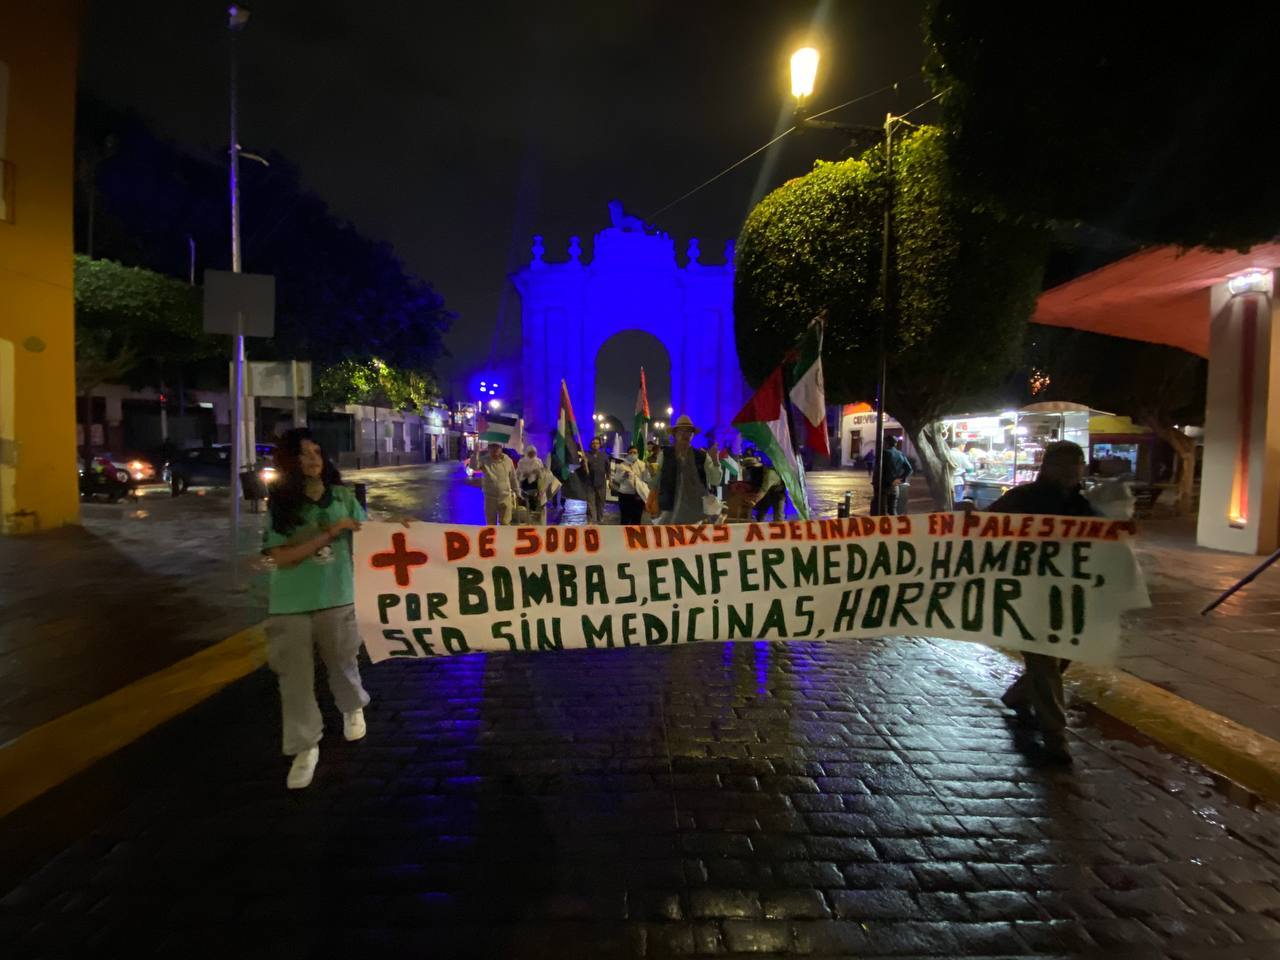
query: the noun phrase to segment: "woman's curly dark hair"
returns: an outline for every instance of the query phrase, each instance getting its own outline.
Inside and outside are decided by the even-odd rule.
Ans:
[[[287,536],[302,523],[302,507],[309,502],[315,502],[318,506],[327,507],[332,501],[332,487],[343,485],[340,472],[320,447],[324,465],[320,476],[326,487],[319,501],[309,501],[305,494],[305,478],[302,472],[300,460],[303,440],[320,445],[309,429],[297,428],[288,431],[281,437],[276,447],[274,459],[278,475],[270,487],[269,510],[272,528],[280,535]]]

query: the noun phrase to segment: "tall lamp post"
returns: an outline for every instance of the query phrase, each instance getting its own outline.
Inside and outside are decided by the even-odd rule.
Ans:
[[[233,347],[233,380],[230,490],[232,574],[233,583],[238,582],[240,492],[238,488],[248,439],[245,427],[245,340],[242,313],[238,311]],[[249,18],[249,11],[233,3],[228,9],[229,53],[229,81],[230,169],[229,180],[231,235],[231,271],[236,274],[242,273],[239,189],[238,89],[238,38]]]
[[[885,196],[879,286],[881,314],[878,330],[878,347],[875,445],[876,461],[871,508],[872,515],[881,514],[884,501],[884,426],[887,379],[887,354],[886,331],[893,314],[890,277],[890,248],[892,240],[893,170],[892,159],[892,142],[894,125],[900,119],[891,112],[886,113],[883,127],[845,124],[809,118],[807,114],[807,100],[813,93],[820,56],[816,48],[806,47],[798,50],[791,57],[791,89],[796,102],[794,123],[797,130],[810,129],[832,130],[847,135],[852,144],[870,135],[883,136],[887,187]]]

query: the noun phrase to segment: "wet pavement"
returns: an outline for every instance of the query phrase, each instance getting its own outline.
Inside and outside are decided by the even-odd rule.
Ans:
[[[1152,600],[1151,609],[1131,613],[1125,619],[1123,655],[1117,664],[1131,673],[1272,738],[1280,740],[1280,577],[1280,566],[1274,566],[1208,616],[1199,615],[1204,607],[1264,559],[1220,552],[1194,547],[1194,518],[1159,520],[1142,524],[1138,548]]]
[[[226,492],[194,493],[173,501],[161,487],[135,504],[85,506],[83,526],[34,537],[0,539],[0,745],[33,727],[162,668],[261,619],[265,606],[265,580],[256,552],[263,516],[246,513],[241,520],[239,586],[230,586]],[[1123,669],[1273,738],[1280,739],[1280,710],[1274,692],[1280,682],[1280,571],[1266,574],[1209,618],[1198,617],[1199,608],[1257,562],[1253,558],[1196,549],[1192,522],[1167,519],[1143,523],[1137,549],[1151,585],[1153,608],[1127,616]],[[482,522],[482,496],[457,463],[351,471],[347,481],[367,484],[370,509],[382,516],[473,523]],[[816,515],[833,515],[848,489],[856,512],[865,511],[871,489],[862,471],[819,471],[809,474],[811,507]],[[568,523],[585,523],[585,504],[570,501],[563,520]],[[912,485],[912,512],[930,509],[923,485]],[[617,522],[616,505],[608,506],[608,522]]]
[[[1073,772],[1041,767],[1032,748],[1016,742],[995,699],[1012,667],[994,650],[955,642],[900,638],[880,641],[715,644],[669,649],[474,656],[365,666],[372,699],[367,740],[346,744],[330,703],[316,782],[303,793],[285,791],[274,685],[265,670],[248,677],[12,817],[5,837],[41,835],[56,857],[0,895],[0,937],[5,957],[115,955],[286,957],[417,953],[444,957],[911,956],[1275,957],[1280,954],[1280,820],[1269,806],[1250,811],[1225,800],[1202,773],[1148,745],[1113,738],[1077,711],[1072,717]]]
[[[175,500],[166,495],[142,498],[136,503],[82,505],[83,525],[26,537],[0,538],[0,745],[33,728],[163,668],[261,620],[266,602],[264,571],[252,563],[254,544],[259,541],[261,516],[247,515],[242,526],[242,551],[246,556],[238,587],[231,588],[228,504],[226,497],[191,495]]]

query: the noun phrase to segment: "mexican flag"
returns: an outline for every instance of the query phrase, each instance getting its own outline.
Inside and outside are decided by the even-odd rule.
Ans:
[[[644,368],[640,369],[640,384],[635,406],[632,439],[632,445],[636,447],[640,460],[645,460],[647,446],[646,442],[650,413]]]
[[[568,479],[572,471],[579,463],[579,454],[583,447],[577,423],[573,411],[566,383],[562,378],[561,388],[560,407],[555,438],[553,446],[553,452],[559,460],[561,467],[560,478],[563,482]]]
[[[504,448],[520,450],[523,445],[523,419],[515,415],[490,413],[480,415],[477,419],[478,440],[483,444],[494,442],[501,443]]]
[[[797,357],[792,367],[790,380],[794,385],[790,392],[790,400],[804,418],[804,436],[801,441],[816,453],[829,457],[829,452],[824,383],[821,356],[823,336],[823,322],[821,316],[812,322],[797,345]]]
[[[809,517],[803,470],[795,455],[792,443],[785,404],[782,370],[780,365],[765,381],[735,418],[733,424],[747,441],[751,443],[768,459],[783,481],[797,511],[803,520]]]

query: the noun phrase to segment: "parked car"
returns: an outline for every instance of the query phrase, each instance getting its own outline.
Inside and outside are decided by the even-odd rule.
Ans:
[[[230,486],[232,451],[229,444],[217,444],[210,446],[182,451],[174,456],[165,467],[174,497],[182,494],[191,486]],[[254,467],[265,485],[269,486],[275,478],[275,469],[272,460],[275,448],[273,444],[257,444],[257,461]]]
[[[118,468],[126,470],[138,485],[162,483],[168,481],[165,475],[166,463],[169,454],[163,452],[157,453],[131,452],[113,460]]]
[[[87,470],[82,465],[79,470],[79,491],[81,498],[89,500],[104,498],[113,504],[126,497],[135,495],[137,482],[125,466],[112,460],[109,454],[94,457]]]

